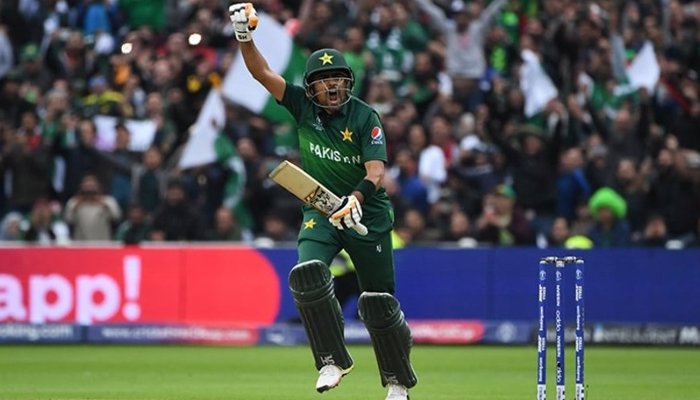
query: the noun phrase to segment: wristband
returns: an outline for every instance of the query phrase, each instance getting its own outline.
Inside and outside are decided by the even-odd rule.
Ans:
[[[363,202],[367,202],[376,192],[376,187],[373,182],[367,179],[363,179],[355,188],[354,190],[362,194],[364,199]]]

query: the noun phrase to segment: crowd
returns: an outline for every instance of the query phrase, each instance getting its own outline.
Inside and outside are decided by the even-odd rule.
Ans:
[[[437,242],[467,246],[562,246],[579,248],[636,246],[687,247],[700,245],[700,1],[662,0],[399,0],[259,0],[254,5],[281,23],[305,53],[330,46],[342,50],[356,74],[355,94],[380,112],[388,142],[389,160],[385,184],[396,208],[395,234],[412,244]],[[296,159],[295,144],[289,125],[274,123],[235,103],[226,103],[226,121],[217,139],[216,162],[182,170],[178,162],[209,89],[218,87],[234,60],[237,46],[224,0],[4,0],[0,10],[0,240],[62,244],[74,241],[119,241],[132,244],[153,241],[240,241],[261,243],[293,241],[301,219],[300,204],[266,176],[281,159]],[[127,120],[149,121],[156,128],[151,140],[139,148],[132,144],[139,139]],[[110,146],[103,144],[104,117],[112,117]]]

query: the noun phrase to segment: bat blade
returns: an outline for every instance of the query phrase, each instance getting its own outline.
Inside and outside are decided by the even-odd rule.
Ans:
[[[283,187],[298,198],[312,206],[328,217],[334,209],[340,204],[341,200],[339,197],[329,190],[307,173],[297,166],[289,161],[285,160],[276,167],[269,175],[271,179]]]
[[[335,194],[302,169],[289,161],[285,160],[278,165],[269,175],[270,178],[298,198],[307,204],[313,207],[327,217],[341,204],[341,199]],[[367,235],[367,228],[363,225],[356,225],[352,227],[360,234]]]

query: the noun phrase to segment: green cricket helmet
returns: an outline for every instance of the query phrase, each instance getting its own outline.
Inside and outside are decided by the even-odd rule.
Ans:
[[[309,57],[306,64],[306,69],[304,75],[304,84],[307,95],[315,104],[321,107],[327,107],[318,103],[316,98],[319,94],[312,92],[313,83],[317,81],[316,76],[320,73],[337,71],[340,72],[339,76],[347,79],[345,86],[345,98],[341,105],[345,104],[349,100],[352,89],[354,85],[354,75],[343,54],[335,49],[326,48],[314,51]]]

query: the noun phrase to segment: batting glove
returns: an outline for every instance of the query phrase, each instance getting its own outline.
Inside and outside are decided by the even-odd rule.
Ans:
[[[229,11],[230,19],[234,28],[236,39],[240,42],[249,42],[252,38],[252,32],[257,28],[258,22],[257,12],[251,3],[237,3],[229,6]]]
[[[364,228],[360,221],[361,221],[363,213],[361,205],[358,199],[353,194],[342,198],[339,206],[331,214],[329,218],[329,222],[338,229],[343,230],[361,226]]]

